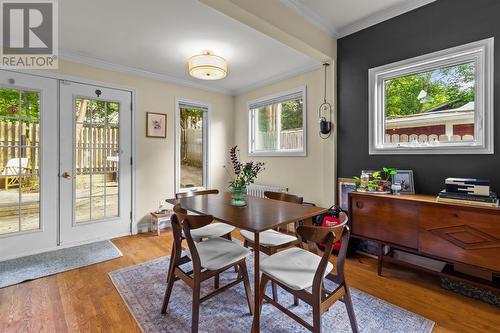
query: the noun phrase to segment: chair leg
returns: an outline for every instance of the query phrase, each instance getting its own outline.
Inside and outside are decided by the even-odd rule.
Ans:
[[[299,306],[299,298],[298,297],[294,295],[294,306]]]
[[[214,276],[214,289],[219,289],[219,287],[220,275],[218,274]]]
[[[345,291],[346,292],[344,296],[343,295],[344,303],[345,305],[347,310],[350,322],[353,333],[357,333],[359,332],[352,302],[350,291],[347,285],[344,285]]]
[[[313,305],[313,333],[321,333],[321,319],[320,304],[315,304],[317,305]]]
[[[170,271],[169,269],[168,279],[167,277],[168,281],[161,310],[161,314],[165,314],[167,309],[170,297],[173,287],[175,280],[175,276],[174,272],[175,268],[175,264]]]
[[[198,333],[199,322],[199,318],[200,296],[200,282],[198,281],[193,281],[194,283],[193,287],[192,308],[192,333]]]
[[[273,299],[275,302],[279,302],[278,296],[277,287],[276,283],[272,281],[271,283],[272,287],[272,293]],[[276,250],[272,250],[271,253],[271,255],[275,254],[277,252]]]
[[[172,271],[173,272],[175,264],[174,266],[175,249],[173,245],[170,258],[169,267],[167,274],[167,284]]]
[[[269,279],[266,274],[262,274],[261,281],[260,280],[259,305],[260,310],[259,313],[263,312],[262,311],[262,305],[264,298],[265,292]]]
[[[273,300],[276,302],[278,302],[278,297],[277,286],[275,282],[271,282],[272,288],[272,292]]]
[[[254,311],[254,305],[250,283],[247,269],[245,260],[243,260],[241,264],[239,266],[239,271],[243,278],[244,285],[249,309],[251,315],[253,315]]]

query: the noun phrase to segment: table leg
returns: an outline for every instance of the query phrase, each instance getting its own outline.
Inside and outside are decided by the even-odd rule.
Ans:
[[[254,236],[254,314],[252,328],[252,332],[255,333],[260,332],[260,309],[259,302],[260,292],[259,294],[260,286],[260,246],[259,233],[255,231]]]

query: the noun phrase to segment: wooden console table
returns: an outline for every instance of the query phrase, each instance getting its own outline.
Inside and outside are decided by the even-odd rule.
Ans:
[[[480,207],[437,202],[435,196],[421,195],[383,195],[352,192],[349,196],[349,212],[352,237],[376,241],[379,245],[379,275],[381,275],[383,262],[390,262],[405,265],[457,280],[461,280],[497,291],[500,289],[500,208]],[[444,269],[438,272],[399,260],[393,257],[391,252],[384,254],[384,244],[394,249],[446,262]]]

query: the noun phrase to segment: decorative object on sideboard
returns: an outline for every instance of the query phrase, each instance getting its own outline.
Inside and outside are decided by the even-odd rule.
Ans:
[[[319,125],[320,129],[319,131],[319,135],[322,139],[326,139],[330,137],[332,129],[332,121],[331,123],[332,115],[332,109],[331,104],[327,102],[326,96],[327,92],[327,68],[331,65],[328,63],[323,63],[324,71],[324,98],[322,103],[319,108]],[[324,116],[327,114],[328,118]]]
[[[338,181],[338,204],[341,209],[347,212],[348,212],[348,193],[356,190],[356,179],[352,178],[339,178]]]
[[[146,137],[157,138],[166,138],[167,114],[148,112],[146,114]]]
[[[447,178],[445,181],[445,189],[440,192],[437,198],[438,202],[452,203],[477,206],[490,207],[499,207],[499,200],[497,194],[494,192],[490,191],[490,180],[484,180],[460,178]]]
[[[356,191],[361,192],[367,192],[381,194],[389,194],[391,190],[391,182],[390,180],[392,176],[396,175],[396,170],[393,168],[387,168],[385,167],[378,171],[366,170],[362,170],[360,177],[353,177],[356,181]]]
[[[411,170],[395,170],[395,174],[392,175],[392,183],[397,183],[401,184],[401,193],[404,194],[415,194],[414,180],[413,171]]]
[[[233,171],[232,175],[224,165],[224,167],[230,176],[231,178],[229,190],[232,195],[231,205],[238,207],[242,207],[246,206],[246,187],[249,185],[254,183],[258,174],[264,170],[264,163],[251,161],[244,163],[240,161],[239,151],[236,145],[230,149],[230,157]]]

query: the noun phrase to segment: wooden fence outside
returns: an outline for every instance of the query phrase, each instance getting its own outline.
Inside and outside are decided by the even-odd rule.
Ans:
[[[102,172],[115,172],[118,168],[117,152],[119,148],[119,128],[99,128],[77,127],[77,140],[75,150],[75,171],[77,174],[93,172],[97,173]],[[39,168],[39,148],[40,134],[39,124],[31,123],[7,122],[0,122],[0,173],[9,161],[14,158],[28,158],[28,166],[25,173],[38,174]]]
[[[292,130],[282,131],[280,134],[280,143],[281,149],[301,149],[303,146],[303,129],[299,130]],[[268,150],[275,150],[277,141],[276,132],[257,132],[258,138],[257,136],[258,147]]]

